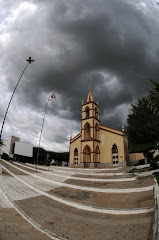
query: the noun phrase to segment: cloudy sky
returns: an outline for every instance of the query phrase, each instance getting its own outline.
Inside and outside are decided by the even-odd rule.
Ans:
[[[79,0],[31,0],[27,1],[21,0],[0,0],[0,97],[0,126],[1,126],[7,106],[14,88],[26,64],[26,59],[30,56],[35,60],[25,71],[9,109],[3,132],[2,138],[7,139],[11,134],[21,138],[21,141],[29,142],[37,147],[39,138],[43,116],[49,92],[54,89],[56,96],[56,102],[49,102],[42,138],[41,146],[48,150],[59,151],[69,151],[69,138],[80,132],[81,104],[82,99],[86,100],[90,84],[95,100],[99,102],[101,124],[121,130],[121,124],[125,125],[129,108],[138,98],[146,95],[146,88],[150,86],[149,79],[159,80],[159,1],[151,0]]]

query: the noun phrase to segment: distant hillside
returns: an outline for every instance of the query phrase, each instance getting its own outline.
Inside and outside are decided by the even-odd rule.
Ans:
[[[62,163],[60,162],[64,161],[68,162],[69,160],[69,152],[56,152],[44,150],[43,148],[40,148],[39,153],[39,161],[38,159],[39,164],[43,164],[46,163],[47,155],[48,153],[49,155],[49,160],[51,161],[53,159],[56,161]],[[33,156],[35,162],[37,158],[37,153],[38,149],[39,148],[35,147],[33,149]]]

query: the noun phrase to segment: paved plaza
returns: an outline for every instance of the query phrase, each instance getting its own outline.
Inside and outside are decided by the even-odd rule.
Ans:
[[[152,176],[135,177],[132,173],[128,174],[129,167],[105,169],[78,169],[63,167],[46,167],[38,166],[38,172],[36,173],[34,165],[17,163],[16,162],[0,160],[3,167],[3,174],[0,175],[0,240],[43,239],[98,240],[108,239],[125,240],[152,239],[154,219],[154,190],[155,182]]]

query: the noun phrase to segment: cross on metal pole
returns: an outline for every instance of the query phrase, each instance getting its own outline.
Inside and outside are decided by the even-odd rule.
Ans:
[[[31,57],[28,58],[30,59],[26,59],[26,61],[28,61],[31,65],[31,62],[35,61],[31,59]]]
[[[15,92],[18,85],[27,67],[30,62],[31,65],[31,62],[35,61],[31,59],[31,57],[28,58],[30,59],[26,59],[27,62],[28,60],[28,62],[21,75],[16,85],[11,97],[6,111],[2,125],[0,135],[0,141],[1,139],[3,128],[7,114],[8,110],[10,105]]]

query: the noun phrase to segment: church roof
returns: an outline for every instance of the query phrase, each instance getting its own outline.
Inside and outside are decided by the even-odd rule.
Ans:
[[[87,98],[86,103],[93,101],[95,102],[94,96],[93,95],[91,90],[90,88]]]

